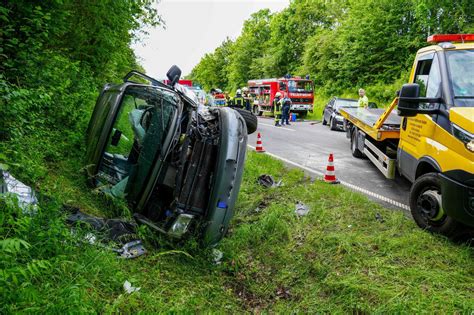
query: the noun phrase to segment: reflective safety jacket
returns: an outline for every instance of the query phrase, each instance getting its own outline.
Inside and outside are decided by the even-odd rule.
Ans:
[[[237,107],[242,108],[244,107],[244,98],[241,96],[235,96],[233,99],[233,105]]]

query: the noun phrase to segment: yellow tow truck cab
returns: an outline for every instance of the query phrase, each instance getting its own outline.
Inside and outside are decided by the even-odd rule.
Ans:
[[[367,113],[347,112],[341,114],[346,118],[351,141],[359,156],[366,155],[388,178],[393,177],[395,166],[401,174],[413,183],[410,193],[409,201],[411,212],[417,224],[422,228],[449,236],[458,236],[472,231],[474,226],[474,34],[446,34],[430,36],[427,41],[433,45],[418,50],[413,66],[408,84],[403,85],[398,97],[373,124],[368,122]],[[399,120],[399,127],[394,123],[390,129],[385,122],[390,119],[394,121]],[[398,115],[391,110],[398,107]],[[382,136],[389,132],[391,137]]]

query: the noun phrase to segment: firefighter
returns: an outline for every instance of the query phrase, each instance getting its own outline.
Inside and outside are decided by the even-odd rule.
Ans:
[[[243,93],[244,102],[244,106],[246,110],[250,111],[251,109],[252,99],[249,93],[249,89],[246,87],[243,88],[244,95]]]
[[[363,108],[367,108],[369,102],[364,89],[359,89],[359,95],[360,97],[358,101],[358,106]]]
[[[281,112],[281,96],[282,96],[280,92],[277,92],[273,101],[273,105],[275,121],[275,126],[279,127],[280,126]]]
[[[236,94],[232,101],[233,105],[234,106],[238,108],[243,108],[244,106],[244,98],[242,97],[242,93],[240,89],[239,88],[236,92]]]
[[[232,104],[232,100],[229,94],[230,93],[226,91],[225,94],[226,106],[231,106]]]
[[[290,125],[289,120],[290,111],[291,105],[291,100],[286,94],[285,97],[281,100],[282,106],[282,111],[281,124],[282,126],[285,124],[285,120],[287,125]]]

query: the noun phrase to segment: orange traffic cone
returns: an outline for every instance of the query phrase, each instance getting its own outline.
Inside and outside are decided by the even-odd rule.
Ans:
[[[256,152],[261,152],[261,153],[265,152],[265,151],[262,144],[261,135],[262,134],[258,133],[257,137]]]
[[[338,184],[339,182],[336,178],[335,174],[335,170],[333,160],[333,156],[332,152],[329,156],[328,163],[326,171],[324,178],[324,181],[331,184]]]

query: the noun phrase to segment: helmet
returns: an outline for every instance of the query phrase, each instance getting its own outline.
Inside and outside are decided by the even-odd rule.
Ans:
[[[244,91],[242,92],[248,92],[249,91],[248,87],[244,87],[242,90]]]
[[[275,97],[280,97],[283,95],[279,92],[278,91],[275,95]]]
[[[241,94],[242,93],[240,89],[237,89],[236,94]]]

